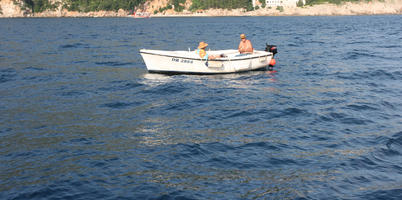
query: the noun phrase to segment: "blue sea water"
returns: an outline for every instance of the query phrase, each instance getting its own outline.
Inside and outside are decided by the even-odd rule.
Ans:
[[[402,199],[402,15],[388,16],[256,17],[160,18],[141,19],[121,18],[66,18],[0,19],[0,199],[237,199]],[[263,49],[266,43],[278,45],[276,72],[260,71],[222,75],[170,75],[148,74],[138,49],[186,50],[195,48],[199,41],[206,41],[211,49],[237,49],[240,33],[245,33],[253,43],[255,49]]]

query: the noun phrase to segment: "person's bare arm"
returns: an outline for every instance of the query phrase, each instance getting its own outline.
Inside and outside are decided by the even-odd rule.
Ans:
[[[241,41],[239,44],[238,50],[241,54],[242,53],[245,51],[244,46],[244,45]]]

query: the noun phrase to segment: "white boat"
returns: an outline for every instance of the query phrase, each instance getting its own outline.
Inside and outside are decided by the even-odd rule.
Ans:
[[[150,18],[150,13],[144,12],[135,12],[132,14],[128,15],[128,17],[133,18]]]
[[[272,52],[260,51],[254,50],[253,54],[239,54],[238,50],[227,50],[207,51],[208,55],[224,55],[224,57],[218,58],[211,60],[202,59],[193,51],[173,51],[153,50],[141,49],[140,53],[144,61],[149,72],[160,73],[185,73],[210,74],[231,73],[255,70],[267,67],[270,63],[273,56]]]

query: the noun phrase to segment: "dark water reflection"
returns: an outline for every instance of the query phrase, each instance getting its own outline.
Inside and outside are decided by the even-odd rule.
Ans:
[[[401,28],[401,16],[346,16],[342,17],[254,17],[126,19],[116,18],[88,19],[84,18],[44,19],[0,19],[0,199],[279,199],[402,199],[401,149],[402,145],[401,90],[402,71],[400,66],[402,59]],[[148,74],[138,52],[140,48],[173,50],[194,49],[201,40],[208,42],[211,49],[235,49],[238,43],[238,35],[244,32],[253,41],[255,49],[263,49],[266,42],[278,44],[276,74],[265,71],[209,76]]]

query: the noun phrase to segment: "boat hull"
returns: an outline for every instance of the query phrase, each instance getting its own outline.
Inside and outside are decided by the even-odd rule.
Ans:
[[[140,53],[144,61],[149,72],[158,73],[182,73],[205,74],[214,74],[233,73],[246,71],[257,70],[268,66],[272,57],[272,53],[263,51],[256,51],[252,54],[246,55],[239,54],[236,50],[229,50],[213,51],[207,52],[211,55],[218,55],[223,54],[227,57],[210,60],[200,59],[194,52],[188,51],[169,51],[149,50],[141,49]]]

